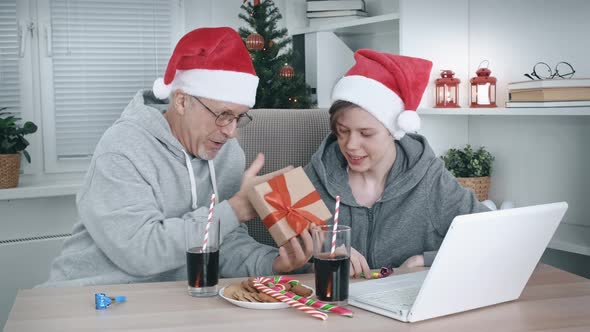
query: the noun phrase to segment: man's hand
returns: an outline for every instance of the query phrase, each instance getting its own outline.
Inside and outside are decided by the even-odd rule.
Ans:
[[[358,252],[358,251],[353,248],[351,248],[350,266],[350,270],[349,275],[353,278],[360,278],[362,272],[367,280],[371,278],[371,271],[365,257]]]
[[[277,171],[260,176],[257,175],[264,165],[264,154],[259,153],[248,169],[244,173],[240,189],[233,197],[228,200],[229,204],[233,209],[240,222],[245,222],[257,216],[256,212],[247,197],[248,192],[255,186],[259,184],[267,181],[278,175],[284,173],[293,169],[293,166],[289,166]]]
[[[309,230],[305,229],[300,235],[299,237],[294,237],[282,246],[279,249],[279,256],[277,256],[273,262],[273,272],[277,274],[290,272],[305,265],[311,257],[313,252],[313,244],[311,235]],[[302,239],[300,244],[300,242],[298,238]]]
[[[400,265],[400,268],[404,268],[423,267],[424,265],[424,256],[422,255],[416,255],[408,258],[405,262]]]

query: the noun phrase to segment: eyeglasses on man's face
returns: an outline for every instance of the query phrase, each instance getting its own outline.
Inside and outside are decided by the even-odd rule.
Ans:
[[[189,96],[195,99],[208,111],[214,116],[216,117],[215,124],[220,127],[224,127],[230,125],[235,119],[237,128],[242,128],[248,124],[252,121],[252,117],[247,113],[243,113],[237,116],[236,116],[230,112],[226,111],[221,113],[217,113],[212,110],[204,103],[197,97],[190,95]]]
[[[573,78],[575,71],[572,65],[566,62],[560,62],[555,66],[554,71],[546,62],[539,62],[533,66],[533,71],[529,74],[525,74],[523,75],[532,80],[537,80],[552,79],[557,76],[561,78],[568,79]]]

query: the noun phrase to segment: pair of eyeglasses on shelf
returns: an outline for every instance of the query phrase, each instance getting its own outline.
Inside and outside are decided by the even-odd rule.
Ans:
[[[532,80],[543,80],[552,79],[556,77],[556,76],[565,79],[571,79],[574,75],[575,71],[572,65],[566,62],[558,62],[553,70],[547,63],[543,62],[539,62],[533,66],[533,71],[529,74],[525,73],[524,76]]]
[[[216,118],[215,122],[217,126],[222,127],[229,126],[227,125],[231,124],[235,119],[237,128],[241,128],[245,126],[251,122],[253,118],[248,113],[244,113],[237,116],[233,115],[231,112],[225,111],[221,113],[217,113],[212,110],[206,105],[197,97],[189,95],[191,97],[195,99],[208,111]]]

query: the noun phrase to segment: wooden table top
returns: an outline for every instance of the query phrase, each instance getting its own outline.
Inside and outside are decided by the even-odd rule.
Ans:
[[[266,310],[255,310],[238,307],[220,297],[196,298],[188,296],[185,281],[171,282],[97,286],[54,289],[28,289],[19,291],[5,327],[4,332],[26,331],[135,330],[166,331],[193,331],[206,329],[210,331],[309,331],[313,330],[330,331],[373,331],[382,328],[392,331],[536,331],[540,330],[561,331],[590,331],[590,280],[546,265],[539,265],[532,276],[519,300],[457,314],[416,323],[404,323],[354,307],[349,308],[355,312],[354,319],[331,314],[326,321],[317,320],[294,309]],[[110,296],[125,295],[129,298],[126,303],[111,305],[108,309],[99,311],[94,309],[94,295],[98,292],[103,292]],[[304,283],[313,287],[313,274],[296,276]],[[220,279],[220,286],[226,286],[244,279]]]

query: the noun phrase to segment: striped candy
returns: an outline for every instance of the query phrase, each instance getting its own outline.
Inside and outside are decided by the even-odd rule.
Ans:
[[[276,276],[271,280],[270,278],[266,278],[267,280],[263,283],[266,285],[286,296],[295,300],[299,302],[310,306],[314,308],[348,317],[353,317],[353,312],[345,308],[335,305],[322,302],[318,300],[309,299],[305,297],[289,292],[285,291],[284,283],[289,283],[295,285],[301,284],[298,280],[289,277],[283,276]]]
[[[264,285],[264,283],[271,280],[270,278],[264,278],[260,277],[255,279],[253,284],[256,289],[262,292],[271,296],[276,299],[288,304],[293,307],[305,313],[310,315],[315,318],[322,320],[326,320],[328,317],[328,315],[304,304],[296,301]]]

